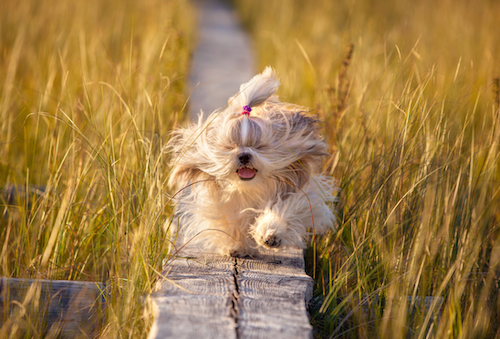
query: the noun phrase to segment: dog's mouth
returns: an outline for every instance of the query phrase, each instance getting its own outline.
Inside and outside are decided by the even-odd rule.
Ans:
[[[256,176],[257,170],[253,168],[247,167],[241,167],[236,171],[241,180],[247,181],[251,180]]]

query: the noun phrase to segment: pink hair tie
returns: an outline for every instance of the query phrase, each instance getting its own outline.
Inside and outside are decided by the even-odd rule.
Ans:
[[[243,115],[247,115],[250,116],[250,112],[252,111],[251,107],[247,105],[246,104],[243,108],[243,110],[241,114]]]

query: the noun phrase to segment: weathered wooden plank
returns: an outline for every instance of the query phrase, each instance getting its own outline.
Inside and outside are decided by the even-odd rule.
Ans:
[[[266,253],[255,259],[238,259],[238,307],[239,311],[238,330],[239,338],[260,338],[264,337],[276,339],[281,338],[312,338],[312,331],[306,307],[312,296],[312,279],[304,273],[304,263],[302,250],[296,249],[290,249],[284,252],[273,254]]]
[[[312,338],[312,327],[309,322],[303,302],[293,301],[285,299],[255,299],[242,297],[241,308],[241,318],[238,323],[238,328],[239,338],[271,338],[275,339],[282,338]]]
[[[214,255],[207,255],[201,252],[191,253],[182,253],[192,258],[178,258],[167,265],[163,274],[169,280],[162,280],[160,289],[153,295],[153,299],[156,304],[156,319],[148,338],[236,338],[236,324],[234,318],[234,293],[236,289],[234,275],[235,259],[229,257]]]
[[[52,280],[39,280],[8,278],[0,278],[0,337],[16,329],[18,333],[23,331],[22,325],[26,320],[23,315],[29,312],[36,317],[30,321],[35,321],[37,326],[36,330],[49,336],[72,337],[84,335],[90,337],[95,336],[105,320],[104,309],[106,302],[105,288],[104,284],[92,282]]]
[[[232,306],[229,298],[220,296],[184,296],[175,296],[155,297],[154,299],[157,305],[157,316],[155,324],[151,330],[148,338],[226,338],[231,339],[236,337],[235,323],[232,317],[231,312]]]
[[[312,279],[309,277],[302,277],[292,276],[286,277],[281,275],[265,274],[245,271],[238,274],[238,284],[240,297],[243,296],[251,298],[258,298],[265,299],[267,298],[280,299],[299,300],[305,303],[309,302],[312,290]]]
[[[248,259],[238,259],[238,266],[243,270],[247,270],[251,272],[257,272],[269,274],[270,273],[277,275],[296,276],[309,277],[304,273],[305,266],[303,256],[303,249],[288,249],[281,252],[272,252],[268,250],[263,250],[254,258],[258,260]]]

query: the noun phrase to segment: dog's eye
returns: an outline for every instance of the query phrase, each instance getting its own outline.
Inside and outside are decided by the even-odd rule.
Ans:
[[[262,144],[260,145],[255,146],[255,149],[260,150],[267,150],[269,147],[265,145]]]

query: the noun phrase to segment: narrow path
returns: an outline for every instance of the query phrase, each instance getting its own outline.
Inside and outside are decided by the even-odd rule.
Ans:
[[[267,338],[312,338],[312,331],[306,307],[312,296],[313,281],[304,271],[303,251],[299,249],[278,253],[262,251],[256,259],[235,258],[208,253],[202,250],[186,248],[178,257],[166,265],[163,275],[169,280],[163,281],[158,292],[152,295],[158,312],[148,338]],[[202,109],[205,117],[216,109],[225,106],[228,99],[239,91],[239,86],[249,80],[255,73],[252,53],[249,39],[239,26],[232,10],[225,2],[214,0],[197,0],[200,11],[199,24],[199,40],[194,55],[190,79],[192,94],[190,100],[190,118],[195,120]]]
[[[217,108],[225,106],[229,97],[237,93],[241,84],[248,81],[255,74],[253,56],[249,38],[239,25],[231,8],[224,1],[210,0],[196,0],[199,8],[199,36],[198,45],[194,53],[190,78],[190,85],[192,92],[190,100],[190,114],[192,119],[196,118],[202,108],[206,116]]]

